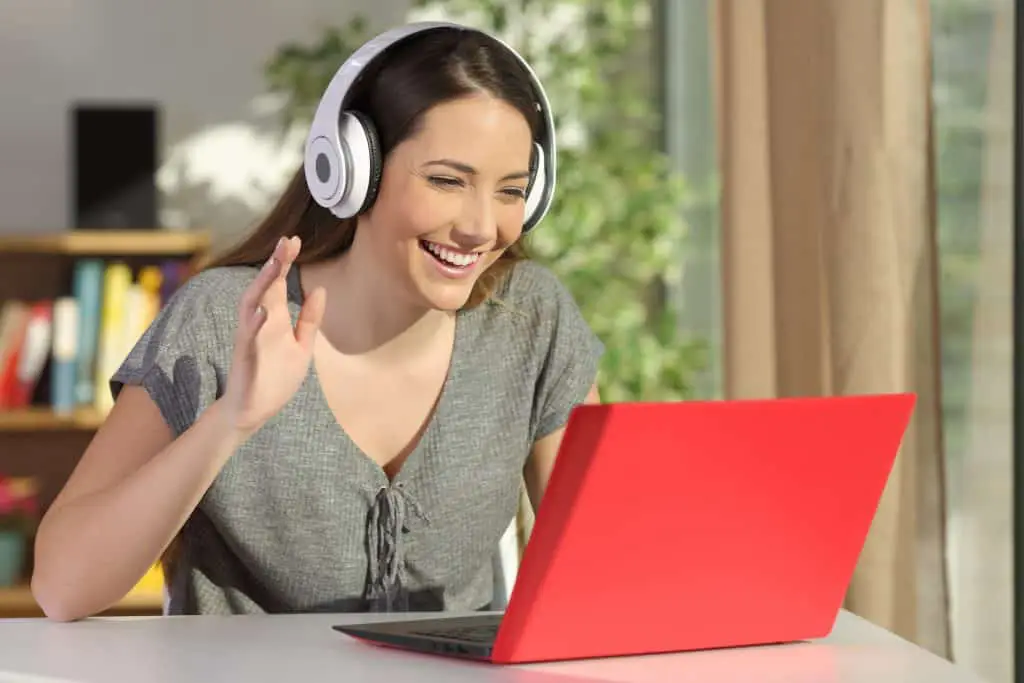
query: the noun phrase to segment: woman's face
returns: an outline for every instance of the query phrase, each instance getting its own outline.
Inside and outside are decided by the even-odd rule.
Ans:
[[[477,279],[522,233],[532,138],[526,119],[512,106],[488,95],[476,95],[437,105],[426,113],[417,133],[397,146],[385,161],[378,197],[357,231],[356,241],[365,241],[376,267],[401,284],[421,304],[433,309],[457,310],[465,304]]]

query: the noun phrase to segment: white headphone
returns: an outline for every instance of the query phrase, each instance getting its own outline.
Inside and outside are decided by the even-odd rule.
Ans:
[[[381,175],[383,162],[374,124],[363,113],[344,109],[349,91],[367,65],[396,44],[414,35],[437,29],[479,30],[447,22],[418,22],[386,31],[364,44],[343,63],[330,82],[319,103],[308,134],[305,147],[304,168],[307,185],[314,200],[340,218],[353,217],[369,208],[375,198]],[[556,150],[554,124],[544,89],[529,64],[514,50],[501,40],[493,38],[516,58],[529,76],[542,120],[541,140],[535,140],[525,207],[524,233],[537,225],[548,211],[552,202],[556,175]]]

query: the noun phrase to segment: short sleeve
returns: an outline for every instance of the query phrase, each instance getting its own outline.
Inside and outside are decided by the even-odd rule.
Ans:
[[[540,321],[547,347],[536,386],[534,413],[535,417],[534,442],[565,426],[572,410],[584,402],[597,377],[599,363],[604,351],[604,346],[585,321],[572,295],[553,273],[535,264],[529,264],[525,277],[530,280],[534,300],[539,307]]]
[[[110,379],[110,389],[115,399],[125,385],[142,386],[159,409],[164,419],[176,437],[186,431],[217,395],[217,377],[209,358],[209,351],[217,345],[216,328],[212,326],[216,316],[210,315],[208,297],[209,285],[200,275],[186,283],[171,297]]]

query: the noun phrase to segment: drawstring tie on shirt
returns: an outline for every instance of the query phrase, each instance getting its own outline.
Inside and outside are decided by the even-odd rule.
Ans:
[[[426,522],[426,517],[415,501],[407,493],[401,484],[379,488],[369,513],[367,525],[368,567],[367,597],[370,612],[409,611],[408,596],[402,585],[402,564],[404,560],[403,536],[408,531],[407,524],[409,512]]]

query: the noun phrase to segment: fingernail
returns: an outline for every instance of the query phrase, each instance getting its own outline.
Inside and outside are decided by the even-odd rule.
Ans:
[[[276,246],[275,249],[280,248],[284,243],[287,238],[283,236],[281,237],[280,237]]]
[[[263,268],[266,270],[270,268],[279,261],[275,256],[271,256],[265,263]]]

